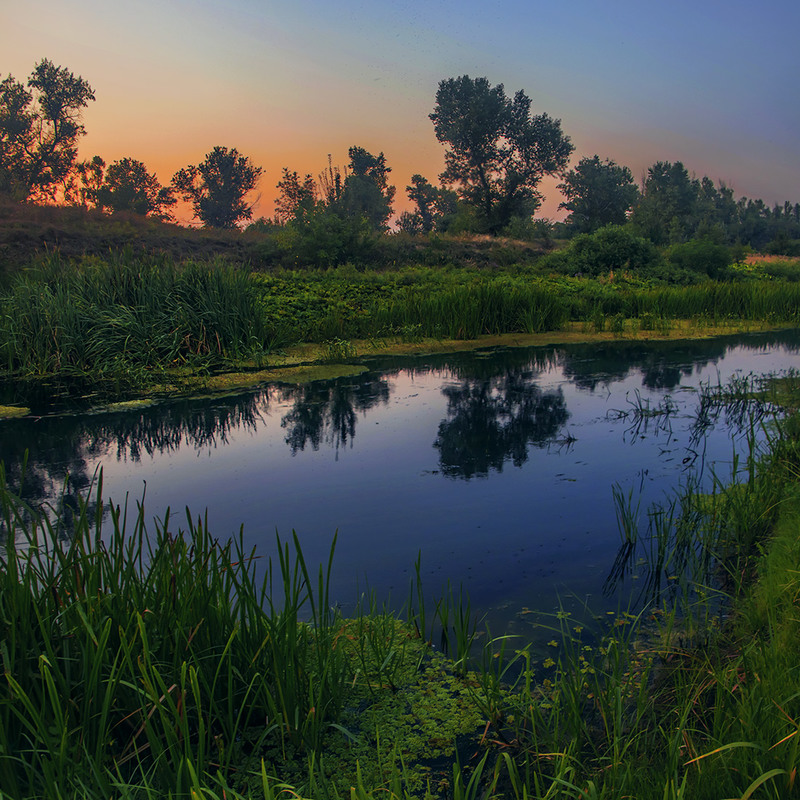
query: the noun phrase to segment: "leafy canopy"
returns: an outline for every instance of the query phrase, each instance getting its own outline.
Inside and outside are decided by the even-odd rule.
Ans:
[[[632,214],[631,221],[637,233],[646,237],[658,245],[685,241],[692,235],[696,222],[695,218],[700,182],[690,176],[682,161],[672,162],[658,161],[649,168],[644,183],[642,196]]]
[[[431,117],[438,140],[449,147],[445,154],[446,170],[439,176],[444,184],[456,186],[462,199],[475,207],[486,230],[494,235],[500,232],[516,217],[530,217],[540,205],[542,197],[537,188],[543,176],[560,173],[567,165],[573,146],[561,129],[560,121],[543,114],[531,115],[531,101],[524,92],[518,91],[512,100],[506,97],[503,84],[492,87],[486,77],[473,79],[466,75],[441,81],[437,90],[435,107]]]
[[[86,132],[81,121],[82,109],[96,98],[89,82],[44,58],[36,65],[27,82],[27,88],[10,75],[0,83],[0,191],[19,200],[52,200],[60,188],[65,186],[76,162],[78,138]]]
[[[581,159],[576,168],[569,171],[558,188],[565,196],[567,200],[558,206],[571,212],[565,222],[577,233],[590,233],[607,225],[621,225],[625,223],[629,211],[640,195],[629,168],[617,165],[612,159],[601,161],[598,155]]]
[[[173,176],[172,186],[182,198],[192,203],[194,215],[207,227],[228,229],[235,228],[240,221],[252,219],[252,205],[245,201],[246,195],[255,188],[263,169],[254,165],[249,158],[239,154],[235,148],[216,146],[199,165],[192,165],[180,170]]]
[[[383,152],[375,156],[362,147],[354,146],[348,150],[350,161],[339,202],[344,215],[353,218],[364,217],[372,230],[384,230],[392,212],[392,202],[396,191],[394,186],[388,184],[388,174],[392,170],[387,166]]]
[[[168,221],[172,218],[168,209],[175,205],[176,199],[171,188],[162,186],[154,174],[150,174],[143,162],[130,158],[124,158],[112,163],[108,168],[103,179],[95,189],[89,189],[85,194],[93,193],[95,203],[97,208],[114,212],[127,211]],[[85,167],[86,181],[96,180],[97,169],[102,170],[104,164],[98,156]]]

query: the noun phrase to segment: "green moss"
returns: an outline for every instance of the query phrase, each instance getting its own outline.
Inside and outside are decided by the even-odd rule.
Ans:
[[[114,412],[123,411],[130,411],[149,407],[153,405],[154,401],[150,399],[132,399],[134,400],[123,401],[111,403],[106,406],[102,407],[102,411]]]
[[[30,409],[26,407],[20,407],[0,405],[0,419],[8,419],[21,417],[30,413]]]

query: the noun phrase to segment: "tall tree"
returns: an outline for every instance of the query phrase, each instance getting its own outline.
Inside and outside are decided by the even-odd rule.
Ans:
[[[434,220],[436,213],[436,206],[439,199],[439,190],[420,174],[414,174],[411,179],[411,184],[405,188],[409,199],[416,204],[416,212],[419,222],[419,229],[424,233],[432,231],[434,226]]]
[[[97,193],[102,185],[105,175],[106,161],[96,154],[91,160],[78,162],[75,165],[75,175],[66,199],[71,203],[85,207],[97,207]]]
[[[0,83],[0,190],[20,200],[54,198],[59,188],[66,183],[76,161],[78,140],[85,131],[81,121],[82,109],[96,98],[89,82],[44,58],[36,65],[27,82],[27,88],[10,75]]]
[[[446,170],[439,176],[444,184],[457,186],[461,197],[476,208],[488,232],[497,234],[515,217],[531,217],[543,198],[537,188],[543,176],[560,173],[566,166],[573,147],[568,137],[562,132],[560,121],[543,114],[531,115],[531,100],[520,90],[512,100],[507,98],[502,84],[492,87],[486,78],[473,79],[465,75],[441,81],[437,90],[435,109],[431,115],[437,139],[450,147],[445,154]]]
[[[634,208],[631,221],[637,232],[659,245],[682,242],[691,237],[697,224],[696,215],[700,182],[690,177],[688,172],[682,162],[678,161],[674,163],[658,161],[649,168],[644,183],[641,198]]]
[[[315,205],[317,192],[315,182],[311,175],[307,174],[301,179],[299,174],[295,171],[290,172],[287,168],[283,168],[282,178],[277,185],[280,195],[275,201],[276,218],[280,223],[285,223],[293,219],[300,219],[313,210]]]
[[[180,170],[173,176],[172,186],[182,198],[192,203],[194,215],[202,221],[205,227],[234,229],[240,221],[252,219],[252,205],[245,201],[246,195],[255,188],[263,170],[252,164],[250,159],[242,155],[234,148],[216,146],[199,165],[192,165]]]
[[[353,146],[349,150],[350,162],[344,182],[340,202],[343,212],[350,217],[364,217],[375,231],[383,229],[392,213],[392,203],[396,189],[388,183],[388,173],[392,171],[386,164],[383,152],[375,156],[362,147]]]
[[[166,221],[172,219],[169,209],[177,203],[171,188],[162,186],[155,175],[150,173],[142,162],[131,158],[123,158],[111,164],[105,173],[104,179],[94,193],[97,208],[115,211],[128,211],[145,216],[151,216]]]
[[[558,185],[567,200],[558,206],[571,212],[565,222],[577,233],[590,233],[609,224],[622,225],[626,220],[628,212],[638,198],[639,192],[629,168],[617,165],[614,161],[608,159],[601,161],[598,155],[581,159],[576,168],[568,172],[564,177],[564,182]]]

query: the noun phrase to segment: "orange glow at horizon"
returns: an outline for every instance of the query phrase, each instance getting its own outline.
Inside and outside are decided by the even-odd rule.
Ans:
[[[108,164],[123,157],[139,159],[166,186],[179,168],[199,163],[214,146],[234,147],[263,169],[253,216],[271,216],[283,167],[316,177],[332,155],[333,164],[345,165],[351,145],[385,155],[396,190],[395,213],[410,209],[405,190],[415,172],[437,185],[445,155],[429,120],[439,80],[458,75],[485,76],[494,84],[503,83],[509,97],[520,88],[533,100],[533,111],[558,118],[576,146],[571,164],[595,153],[630,168],[637,182],[656,160],[682,161],[691,173],[725,181],[736,193],[772,203],[800,200],[800,118],[794,33],[800,26],[800,7],[795,0],[776,0],[775,14],[756,14],[735,6],[722,16],[700,3],[676,0],[680,8],[667,17],[656,7],[627,0],[601,10],[589,0],[558,6],[498,0],[490,14],[474,0],[464,0],[457,15],[449,5],[413,0],[400,4],[299,0],[286,4],[231,0],[225,4],[134,0],[126,5],[97,0],[28,0],[0,12],[0,76],[11,74],[23,82],[43,56],[87,79],[98,97],[84,112],[86,135],[78,145],[81,160],[100,155]],[[540,184],[546,199],[536,216],[560,219],[557,178]]]

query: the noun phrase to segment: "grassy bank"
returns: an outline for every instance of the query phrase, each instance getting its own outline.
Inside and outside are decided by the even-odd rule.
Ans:
[[[305,342],[319,345],[311,360],[346,361],[355,356],[352,340],[403,342],[473,340],[479,337],[581,329],[620,337],[643,333],[668,336],[688,320],[696,327],[797,324],[800,313],[800,281],[748,271],[727,280],[675,286],[622,274],[596,278],[544,274],[529,266],[490,269],[411,267],[366,271],[344,268],[333,271],[255,273],[220,262],[175,261],[168,257],[139,256],[124,250],[102,259],[87,257],[73,262],[53,253],[16,275],[0,299],[0,377],[16,380],[56,379],[74,394],[99,389],[109,396],[179,386],[186,378],[276,365],[284,348]]]
[[[562,614],[551,620],[553,644],[545,658],[520,641],[488,636],[478,641],[474,613],[457,592],[426,608],[419,582],[413,580],[402,615],[375,606],[367,597],[353,619],[340,617],[327,594],[329,566],[306,565],[296,542],[278,544],[272,564],[234,541],[217,542],[203,520],[169,518],[147,532],[144,511],[109,506],[105,517],[100,489],[83,505],[66,505],[58,515],[27,508],[3,485],[0,489],[4,548],[0,553],[0,651],[4,672],[0,690],[0,788],[8,798],[59,797],[312,797],[705,798],[738,797],[791,798],[800,794],[796,773],[800,751],[800,619],[796,613],[800,584],[800,417],[768,414],[775,405],[796,406],[800,393],[795,375],[779,383],[734,383],[700,397],[703,411],[745,409],[768,433],[766,446],[741,453],[732,475],[719,475],[702,495],[692,486],[637,519],[621,496],[622,561],[645,559],[650,600],[641,613],[623,614],[589,632]]]
[[[161,380],[168,368],[202,372],[249,360],[259,360],[269,348],[274,335],[263,312],[261,298],[247,272],[226,266],[215,267],[188,262],[178,267],[168,259],[137,260],[122,254],[101,262],[90,260],[74,265],[54,255],[39,262],[36,268],[17,277],[10,291],[0,299],[0,363],[7,377],[57,377],[75,380],[77,384],[112,382],[123,388],[151,385]]]

